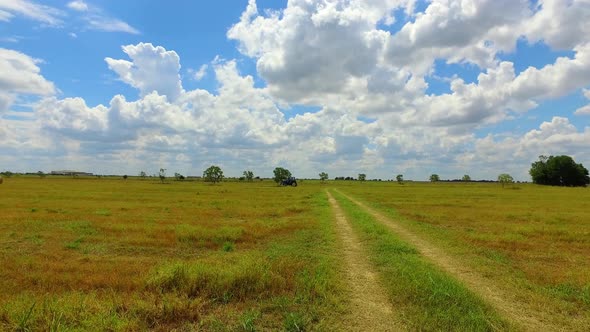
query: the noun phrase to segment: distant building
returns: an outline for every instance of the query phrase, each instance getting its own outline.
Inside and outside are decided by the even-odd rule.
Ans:
[[[82,172],[78,171],[70,170],[61,170],[57,171],[51,171],[50,175],[55,175],[74,176],[93,176],[93,173]]]

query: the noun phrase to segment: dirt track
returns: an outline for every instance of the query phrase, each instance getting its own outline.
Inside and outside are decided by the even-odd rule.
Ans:
[[[376,273],[367,259],[367,255],[362,247],[361,243],[356,236],[337,202],[328,191],[327,194],[335,215],[337,233],[343,244],[344,249],[342,255],[347,269],[346,278],[350,288],[351,298],[351,314],[343,320],[347,331],[401,331],[405,330],[397,320],[395,316],[390,303],[387,298],[385,289],[381,286]]]
[[[547,320],[549,314],[535,311],[526,304],[519,301],[512,295],[492,284],[490,280],[486,279],[482,276],[466,267],[459,261],[447,255],[443,251],[417,236],[398,223],[372,208],[345,194],[337,190],[336,191],[369,213],[380,222],[388,227],[405,241],[409,243],[419,250],[421,254],[465,284],[470,290],[479,295],[492,306],[502,315],[514,323],[516,327],[528,331],[560,331],[573,330],[575,329],[563,326],[557,326]]]

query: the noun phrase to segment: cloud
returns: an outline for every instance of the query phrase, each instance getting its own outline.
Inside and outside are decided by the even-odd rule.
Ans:
[[[82,12],[88,11],[89,9],[88,5],[83,1],[79,0],[75,0],[77,1],[72,1],[67,4],[67,7],[74,10]]]
[[[365,148],[369,142],[367,137],[368,129],[374,126],[360,121],[344,112],[324,109],[316,113],[305,113],[287,121],[266,88],[255,88],[253,77],[240,75],[236,61],[217,61],[213,68],[219,87],[216,95],[204,90],[185,91],[174,82],[176,98],[168,98],[155,83],[173,76],[177,83],[178,70],[176,53],[147,43],[123,47],[133,61],[107,60],[108,64],[129,83],[142,91],[141,99],[129,101],[122,96],[114,96],[107,106],[100,105],[90,108],[82,98],[58,99],[54,97],[44,99],[35,106],[36,122],[50,140],[79,142],[71,147],[73,153],[80,156],[129,154],[133,151],[147,162],[157,156],[166,156],[166,163],[187,164],[186,156],[190,156],[190,163],[200,165],[214,162],[233,167],[250,167],[256,170],[267,168],[276,163],[304,168],[309,172],[316,172],[312,165],[323,163],[341,163],[345,159],[352,168],[362,156],[372,154]],[[145,66],[144,63],[158,63],[154,59],[175,64],[163,72],[161,66]],[[158,77],[160,81],[151,81],[151,77]],[[183,155],[181,162],[177,160],[178,155]]]
[[[519,24],[529,16],[528,1],[524,0],[482,0],[478,1],[433,1],[422,14],[417,15],[416,20],[405,24],[399,31],[388,40],[386,52],[387,61],[398,67],[410,67],[415,73],[426,73],[436,59],[446,59],[448,63],[454,63],[466,61],[477,65],[482,68],[493,66],[495,55],[499,50],[510,50],[519,36],[517,32],[505,28]]]
[[[65,15],[62,11],[50,6],[39,4],[33,1],[23,0],[0,0],[0,21],[9,21],[16,15],[20,15],[45,24],[49,26],[59,26],[63,24],[61,17]]]
[[[256,58],[258,72],[267,82],[273,94],[288,101],[307,103],[320,103],[322,96],[347,92],[355,89],[358,82],[366,75],[376,70],[382,48],[388,33],[374,27],[394,9],[407,4],[407,2],[385,1],[350,1],[348,6],[340,2],[326,3],[322,1],[290,1],[286,9],[266,16],[259,15],[255,1],[251,0],[241,18],[228,32],[228,38],[239,41],[239,50],[245,55]]]
[[[97,15],[89,15],[86,19],[89,29],[101,31],[106,32],[122,32],[132,34],[140,34],[140,31],[125,22],[115,18],[108,17]]]
[[[203,64],[198,70],[189,69],[188,72],[192,77],[194,80],[199,81],[203,79],[207,74],[207,71],[209,67],[207,64]]]
[[[569,155],[578,161],[590,160],[590,152],[587,148],[587,143],[590,139],[590,127],[586,127],[583,131],[578,131],[567,118],[555,116],[550,122],[543,122],[538,129],[534,129],[521,136],[511,135],[503,138],[499,135],[489,135],[475,141],[474,150],[458,157],[471,168],[480,168],[484,171],[500,173],[500,170],[506,170],[524,180],[529,179],[528,172],[531,162],[535,161],[539,155],[559,155],[564,154]]]
[[[590,115],[590,105],[586,105],[576,110],[574,114],[577,115]],[[583,95],[584,95],[586,99],[590,100],[590,90],[588,89],[583,89]]]
[[[90,30],[108,32],[120,32],[132,34],[140,34],[140,31],[126,22],[125,22],[120,19],[113,17],[107,13],[105,13],[103,9],[97,6],[89,6],[86,2],[79,0],[72,1],[67,4],[68,8],[79,13],[79,17],[85,24],[85,28]]]
[[[142,96],[149,94],[154,91],[166,96],[171,100],[175,100],[179,97],[183,90],[180,79],[180,59],[177,53],[173,51],[168,51],[162,47],[156,47],[149,43],[141,43],[136,45],[129,45],[122,47],[123,51],[130,57],[132,61],[118,60],[108,57],[105,59],[110,69],[117,73],[122,81],[138,89]]]
[[[12,104],[19,95],[24,95],[45,96],[53,94],[56,90],[53,83],[45,79],[41,74],[38,66],[39,60],[33,58],[17,51],[0,48],[0,71],[3,75],[0,75],[0,113],[8,110]]]
[[[581,44],[589,42],[590,30],[590,6],[586,0],[572,0],[568,1],[558,0],[539,0],[536,5],[537,10],[532,18],[522,23],[522,29],[529,40],[534,41],[543,41],[552,47],[558,49],[571,49]]]

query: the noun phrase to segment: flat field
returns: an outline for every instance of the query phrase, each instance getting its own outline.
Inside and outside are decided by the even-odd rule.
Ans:
[[[1,186],[0,198],[0,330],[163,330],[251,330],[257,327],[292,330],[309,327],[339,326],[338,313],[346,302],[344,288],[339,279],[339,262],[335,259],[338,249],[331,227],[332,217],[324,194],[315,185],[296,188],[279,188],[273,182],[207,184],[200,182],[169,182],[165,184],[150,180],[44,178],[10,178]]]
[[[452,257],[467,270],[474,271],[506,294],[518,304],[543,317],[544,322],[566,330],[590,330],[590,188],[567,188],[540,186],[531,184],[516,184],[503,188],[499,184],[455,183],[418,183],[408,182],[403,185],[389,183],[339,184],[340,190],[380,211]]]
[[[0,330],[95,331],[179,330],[230,331],[276,330],[299,331],[370,330],[372,315],[365,315],[355,303],[364,299],[346,276],[354,263],[376,274],[374,289],[386,295],[392,317],[392,330],[526,330],[546,323],[546,330],[584,330],[590,326],[590,188],[550,188],[524,184],[503,188],[496,184],[444,183],[327,182],[305,181],[297,187],[279,187],[269,181],[248,183],[226,182],[214,186],[207,183],[105,178],[38,178],[16,177],[5,180],[0,192]],[[334,216],[338,215],[340,225],[350,224],[352,233],[345,240]],[[498,290],[496,298],[491,299],[478,290],[479,281],[484,288]]]

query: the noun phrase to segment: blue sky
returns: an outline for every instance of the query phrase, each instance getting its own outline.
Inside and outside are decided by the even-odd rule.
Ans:
[[[99,173],[134,174],[144,170],[151,174],[161,167],[195,176],[210,164],[220,164],[229,176],[238,176],[245,168],[267,177],[275,166],[289,167],[296,176],[313,177],[325,170],[333,177],[366,173],[371,178],[393,178],[401,172],[408,179],[425,180],[433,172],[448,180],[468,173],[472,178],[491,179],[507,171],[520,180],[528,180],[527,169],[539,154],[570,154],[579,162],[590,164],[590,32],[586,23],[590,18],[590,6],[584,1],[547,0],[533,1],[486,0],[470,1],[357,0],[343,1],[252,1],[240,0],[163,2],[159,1],[62,1],[0,0],[0,170],[30,171],[72,168]]]

